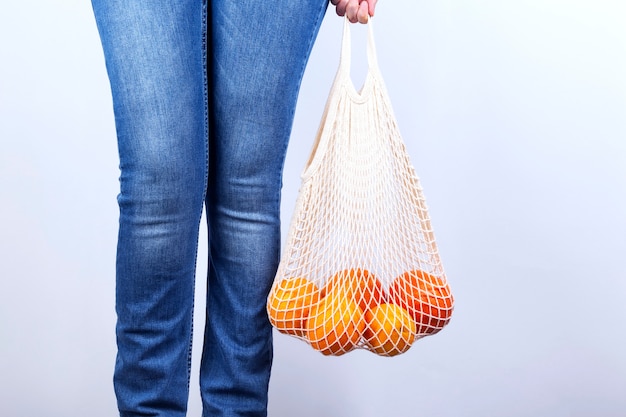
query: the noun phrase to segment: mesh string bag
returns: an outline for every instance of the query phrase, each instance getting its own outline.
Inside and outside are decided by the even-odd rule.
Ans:
[[[356,349],[366,349],[381,356],[393,356],[406,352],[417,339],[439,332],[450,320],[454,301],[443,269],[419,179],[411,163],[397,124],[378,65],[371,20],[368,24],[367,56],[368,71],[362,88],[357,92],[350,77],[351,40],[349,23],[346,18],[338,72],[332,86],[310,156],[303,171],[301,184],[283,253],[267,302],[267,312],[273,326],[282,333],[299,338],[324,355],[338,356]]]

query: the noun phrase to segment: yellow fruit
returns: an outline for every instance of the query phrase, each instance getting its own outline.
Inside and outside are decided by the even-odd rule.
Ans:
[[[358,268],[354,269],[344,270],[332,276],[321,289],[322,297],[324,297],[328,291],[339,287],[364,311],[374,306],[383,303],[386,297],[381,281],[367,270]]]
[[[287,278],[280,281],[273,289],[268,298],[267,307],[268,314],[271,324],[278,330],[283,333],[303,337],[305,336],[305,327],[310,308],[320,300],[320,293],[318,288],[313,282],[301,277],[295,278]]]
[[[372,309],[365,312],[365,317],[366,327],[363,334],[367,347],[376,354],[384,356],[394,356],[406,352],[411,346],[415,339],[416,329],[416,324],[408,312],[398,305],[385,303],[374,307]]]
[[[338,287],[327,292],[323,298],[311,308],[307,325],[307,338],[312,348],[326,355],[340,356],[354,349],[361,338],[365,325],[362,309],[346,295],[344,289]]]

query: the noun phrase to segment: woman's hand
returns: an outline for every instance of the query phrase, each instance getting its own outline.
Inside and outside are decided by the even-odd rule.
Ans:
[[[346,16],[351,23],[367,23],[370,16],[374,16],[374,12],[377,0],[331,0],[331,4],[335,5],[337,15],[342,16]]]

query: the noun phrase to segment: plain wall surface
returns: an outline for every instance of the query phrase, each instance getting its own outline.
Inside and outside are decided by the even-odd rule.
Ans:
[[[440,334],[419,341],[405,354],[389,360],[361,350],[338,358],[325,357],[298,340],[276,333],[275,362],[270,391],[270,417],[491,417],[626,417],[626,3],[620,0],[432,1],[380,0],[374,25],[379,61],[405,142],[421,179],[444,264],[456,301],[453,320]],[[118,162],[109,86],[90,2],[75,0],[23,0],[4,3],[0,15],[0,373],[0,417],[101,417],[117,415],[111,377],[115,354],[114,270],[117,223]],[[283,199],[283,236],[287,230],[304,167],[338,63],[342,21],[330,8],[305,74],[285,168]],[[203,279],[206,273],[206,233],[202,229],[198,277],[196,329],[202,329]],[[353,28],[355,84],[364,77],[364,28]],[[189,416],[200,416],[197,372],[200,335],[197,331]]]

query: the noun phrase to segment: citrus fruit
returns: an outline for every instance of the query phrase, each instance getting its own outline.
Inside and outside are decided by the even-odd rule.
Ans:
[[[416,323],[410,315],[407,310],[397,305],[385,303],[374,307],[372,309],[365,312],[365,318],[366,326],[363,334],[367,347],[376,354],[384,356],[394,356],[406,352],[411,346],[415,339],[416,329]]]
[[[442,277],[437,277],[420,270],[413,270],[396,277],[389,288],[389,300],[394,304],[398,305],[407,310],[416,323],[417,327],[417,335],[426,335],[433,334],[439,331],[449,322],[453,309],[454,299],[447,283]]]
[[[295,278],[287,278],[280,281],[273,289],[268,298],[267,307],[268,314],[270,321],[275,328],[283,333],[298,336],[304,336],[306,322],[311,306],[318,302],[320,298],[320,293],[318,288],[313,282],[301,277]]]
[[[321,289],[321,294],[323,298],[329,291],[339,288],[350,298],[359,305],[360,308],[364,311],[374,306],[383,303],[386,297],[381,281],[375,275],[364,269],[356,268],[358,269],[347,269],[339,272],[332,276]]]
[[[340,356],[354,349],[361,338],[365,325],[362,311],[358,305],[346,295],[344,289],[339,287],[329,290],[321,300],[311,308],[307,324],[307,338],[312,348],[326,355]]]

